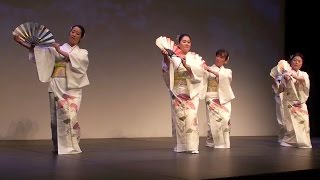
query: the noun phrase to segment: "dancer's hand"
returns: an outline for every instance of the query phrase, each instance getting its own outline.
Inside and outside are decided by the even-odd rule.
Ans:
[[[60,44],[58,43],[52,43],[52,45],[56,50],[56,51],[60,53]]]
[[[21,44],[23,40],[17,35],[14,35],[13,37],[16,42],[20,44]]]

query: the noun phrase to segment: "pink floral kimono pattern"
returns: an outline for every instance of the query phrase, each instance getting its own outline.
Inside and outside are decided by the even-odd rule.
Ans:
[[[182,69],[185,68],[179,68],[179,72],[175,72],[175,79],[174,94],[177,95],[172,97],[173,118],[175,126],[175,130],[177,143],[176,150],[177,152],[190,151],[197,151],[199,144],[199,135],[198,122],[197,113],[199,102],[199,97],[197,96],[191,99],[189,93],[186,80],[188,78],[188,72]]]
[[[58,54],[54,48],[50,47],[35,47],[33,51],[29,55],[30,60],[33,60],[36,64],[39,80],[42,82],[50,82],[48,92],[54,94],[55,108],[56,113],[57,127],[53,127],[52,130],[57,132],[57,136],[58,154],[76,154],[82,152],[79,146],[80,136],[80,128],[77,116],[80,107],[82,96],[82,88],[90,84],[86,73],[89,64],[88,51],[76,45],[72,47],[66,43],[59,48],[69,54],[69,58],[65,59],[62,55]],[[57,62],[66,62],[65,73],[65,77],[52,77],[55,66]],[[49,106],[54,108],[54,104]]]

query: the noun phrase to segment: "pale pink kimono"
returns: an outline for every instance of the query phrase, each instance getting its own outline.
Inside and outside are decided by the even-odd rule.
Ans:
[[[90,84],[88,78],[87,73],[89,62],[88,55],[88,51],[84,49],[80,49],[78,45],[72,47],[66,43],[59,48],[68,53],[70,62],[66,63],[66,78],[57,77],[53,78],[51,77],[55,66],[55,62],[61,61],[65,61],[65,58],[61,55],[52,47],[35,47],[33,52],[30,53],[30,59],[35,61],[40,82],[49,82],[49,93],[54,93],[57,121],[57,136],[58,154],[76,154],[82,152],[79,146],[80,136],[80,127],[77,118],[77,114],[79,110],[82,97],[82,88]]]

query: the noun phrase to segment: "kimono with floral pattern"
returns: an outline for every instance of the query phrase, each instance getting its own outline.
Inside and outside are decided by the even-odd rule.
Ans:
[[[204,80],[205,95],[206,109],[207,120],[209,128],[206,144],[208,146],[218,148],[230,148],[230,135],[231,125],[230,121],[231,117],[231,102],[235,97],[232,90],[231,86],[232,76],[232,70],[222,67],[217,67],[216,65],[212,65],[210,68],[219,74],[219,77],[216,77],[213,73],[206,72]]]
[[[72,47],[68,44],[64,44],[59,48],[69,54],[69,60],[67,60],[61,55],[52,47],[35,47],[33,52],[29,53],[29,58],[35,62],[36,64],[39,80],[42,82],[49,82],[48,92],[54,94],[54,100],[55,102],[52,108],[56,108],[57,130],[57,146],[58,154],[74,154],[81,153],[81,150],[79,146],[80,136],[80,127],[77,119],[82,97],[82,88],[90,84],[86,73],[89,64],[88,55],[88,51],[84,49],[80,49],[77,45]],[[65,63],[65,77],[52,77],[53,72],[57,65],[57,64],[62,62]]]
[[[172,57],[170,61],[169,73],[170,77],[170,82],[169,86],[172,96],[172,116],[175,128],[176,143],[175,152],[192,151],[198,151],[199,143],[199,136],[198,119],[197,115],[199,102],[199,93],[201,88],[201,84],[203,77],[204,70],[202,64],[203,64],[202,57],[197,54],[193,52],[188,52],[185,56],[187,65],[191,66],[191,72],[187,71],[187,70],[182,64],[180,53],[182,52],[176,47],[175,52],[177,56]]]
[[[301,76],[304,78],[304,82],[299,81],[292,78],[288,81],[282,81],[284,85],[283,98],[282,104],[284,111],[284,115],[283,120],[286,126],[286,132],[283,139],[283,142],[295,146],[299,148],[312,148],[311,140],[310,139],[310,135],[309,116],[307,107],[306,102],[309,96],[310,84],[309,76],[306,72],[298,70],[299,71],[292,71],[292,73],[296,73],[297,76]]]

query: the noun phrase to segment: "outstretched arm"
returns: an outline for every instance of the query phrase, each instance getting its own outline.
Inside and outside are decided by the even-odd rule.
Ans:
[[[22,40],[19,36],[16,35],[13,37],[16,42],[22,46],[30,50],[33,50],[34,46],[27,43]]]
[[[205,62],[203,65],[205,70],[208,72],[213,74],[217,77],[219,77],[219,73],[215,71],[213,71]]]
[[[208,67],[206,70],[210,73],[214,74],[216,77],[219,77],[219,73],[215,71],[214,71],[210,68]]]

